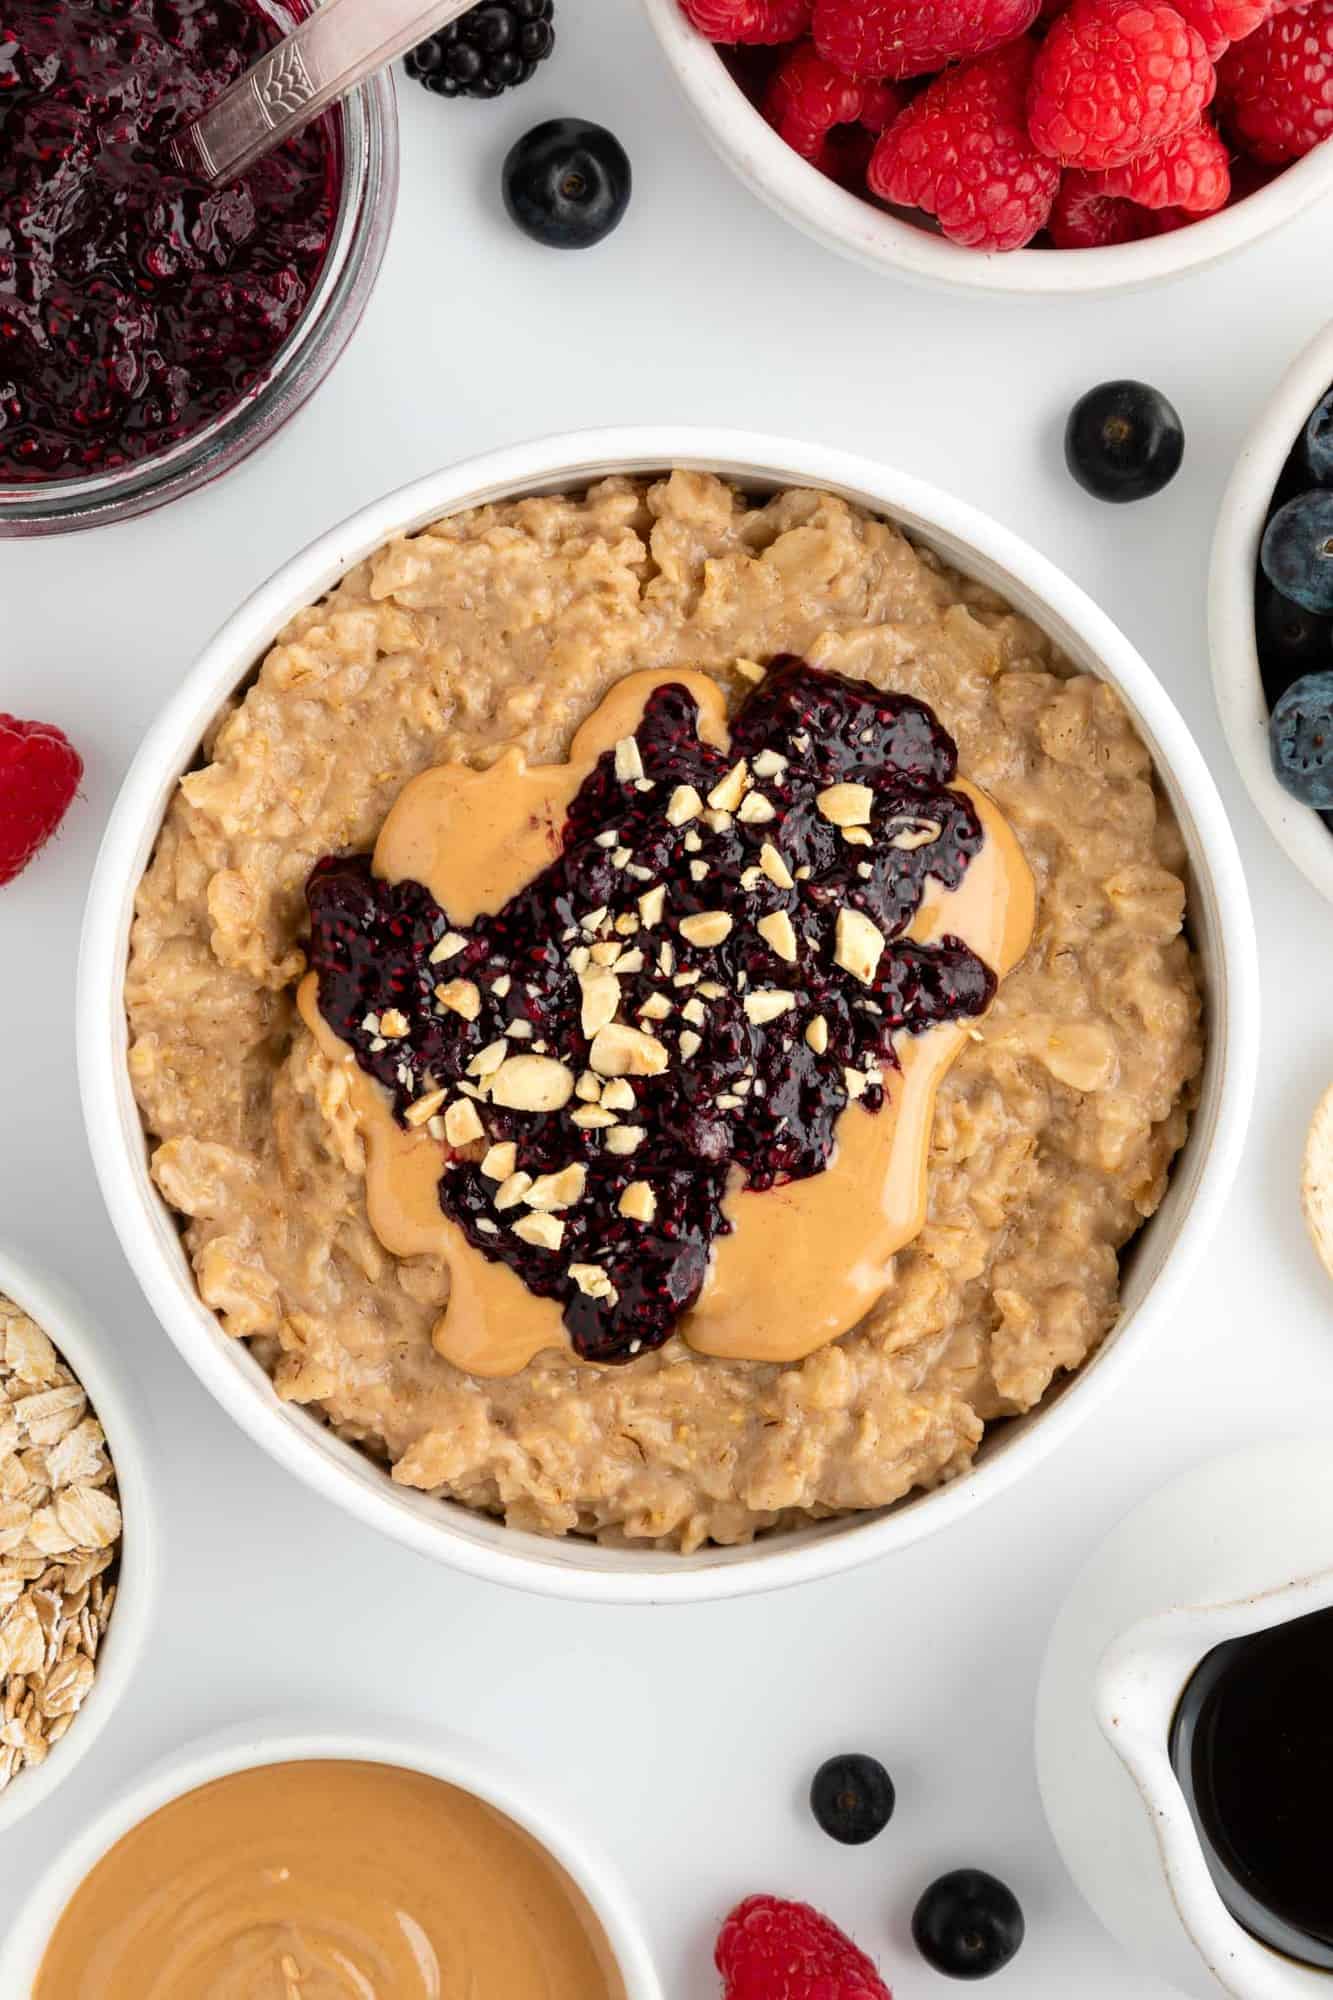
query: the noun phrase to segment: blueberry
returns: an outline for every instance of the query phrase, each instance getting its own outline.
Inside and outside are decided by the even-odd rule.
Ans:
[[[1096,498],[1119,503],[1144,499],[1164,489],[1180,468],[1184,450],[1184,431],[1174,406],[1156,389],[1131,379],[1103,383],[1080,398],[1070,413],[1065,432],[1065,460],[1074,479]]]
[[[1310,416],[1304,434],[1304,455],[1311,475],[1320,485],[1333,486],[1333,389],[1330,389]]]
[[[845,1844],[862,1844],[876,1837],[888,1823],[895,1808],[895,1788],[885,1766],[869,1755],[850,1753],[832,1757],[820,1766],[812,1781],[810,1799],[812,1812],[822,1829],[833,1838]]]
[[[590,247],[605,238],[622,221],[630,199],[632,183],[631,163],[619,141],[603,127],[581,119],[563,118],[539,124],[512,147],[503,168],[504,201],[511,217],[531,238],[549,247],[575,249]]]
[[[1266,689],[1273,700],[1301,675],[1326,666],[1333,667],[1333,617],[1322,617],[1293,602],[1274,589],[1264,578],[1260,578],[1256,606],[1256,630],[1257,648]]]
[[[1287,689],[1273,708],[1270,719],[1270,747],[1274,772],[1282,784],[1298,801],[1319,811],[1333,810],[1333,669],[1306,675]]]
[[[1292,601],[1318,614],[1333,614],[1333,491],[1311,490],[1286,503],[1269,520],[1261,546],[1261,568],[1275,588]]]
[[[921,1954],[937,1972],[960,1979],[980,1979],[1002,1970],[1018,1952],[1026,1931],[1020,1904],[1006,1885],[984,1871],[964,1868],[939,1877],[923,1894],[913,1916],[913,1938]]]

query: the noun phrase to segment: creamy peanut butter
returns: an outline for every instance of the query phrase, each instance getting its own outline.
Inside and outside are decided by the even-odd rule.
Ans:
[[[883,1292],[893,1256],[920,1232],[927,1212],[926,1166],[936,1091],[971,1033],[965,1025],[947,1024],[897,1039],[901,1069],[886,1079],[885,1103],[876,1113],[850,1102],[838,1121],[834,1155],[824,1172],[763,1191],[750,1191],[736,1175],[725,1205],[732,1231],[716,1239],[703,1289],[678,1329],[696,1351],[727,1358],[777,1362],[797,1361],[851,1329]],[[567,812],[598,757],[633,733],[654,690],[669,683],[684,684],[698,705],[700,735],[723,750],[729,746],[725,702],[719,683],[704,674],[635,673],[616,685],[575,735],[567,764],[531,767],[516,746],[485,771],[459,764],[438,765],[406,786],[384,823],[374,854],[375,872],[391,882],[421,881],[452,922],[466,924],[499,911],[547,866],[559,850]],[[385,1093],[319,1014],[316,978],[309,974],[297,995],[300,1012],[327,1058],[344,1067],[367,1158],[367,1210],[378,1239],[396,1256],[437,1255],[452,1274],[449,1302],[433,1333],[437,1349],[449,1362],[480,1378],[514,1375],[545,1349],[570,1347],[558,1300],[538,1297],[507,1264],[486,1258],[441,1207],[438,1190],[446,1147],[424,1129],[403,1130]],[[908,936],[923,943],[948,935],[962,940],[1002,979],[1020,961],[1031,938],[1035,907],[1034,883],[1015,836],[995,804],[975,786],[958,782],[980,815],[987,839],[955,891],[930,881]]]
[[[32,2000],[626,2000],[602,1930],[582,1894],[555,1861],[515,1824],[470,1794],[413,1771],[367,1763],[329,1761],[280,1764],[236,1773],[175,1800],[123,1837],[89,1874],[61,1916],[39,1972]]]

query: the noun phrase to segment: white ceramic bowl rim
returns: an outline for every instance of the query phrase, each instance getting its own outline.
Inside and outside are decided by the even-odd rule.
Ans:
[[[477,1796],[525,1829],[554,1858],[583,1893],[600,1923],[625,1983],[628,2000],[662,2000],[662,1991],[640,1925],[623,1885],[607,1858],[558,1820],[500,1755],[457,1736],[424,1733],[418,1723],[360,1718],[311,1728],[307,1723],[268,1719],[241,1725],[189,1745],[162,1760],[102,1810],[92,1823],[62,1852],[28,1897],[0,1952],[0,1993],[14,1997],[30,1991],[58,1918],[87,1874],[120,1838],[166,1804],[213,1781],[246,1769],[298,1761],[364,1761],[419,1771]]]
[[[1250,795],[1276,840],[1309,881],[1333,903],[1333,835],[1317,814],[1289,795],[1273,773],[1269,747],[1269,706],[1262,682],[1255,632],[1255,591],[1260,546],[1272,495],[1289,454],[1313,408],[1333,382],[1333,325],[1328,325],[1296,358],[1247,434],[1222,500],[1213,542],[1209,586],[1210,649],[1216,699],[1228,742]]]
[[[1173,704],[1130,643],[1078,587],[1011,532],[927,484],[838,450],[755,434],[673,427],[582,433],[514,447],[435,473],[375,502],[313,543],[252,596],[209,645],[147,736],[113,810],[90,887],[81,954],[77,1011],[80,1077],[90,1146],[113,1223],[153,1308],[191,1366],[243,1429],[305,1483],[407,1545],[485,1579],[585,1602],[682,1602],[730,1598],[839,1573],[961,1518],[1063,1442],[1095,1402],[1123,1378],[1149,1318],[1166,1325],[1234,1177],[1252,1101],[1258,1046],[1258,970],[1252,918],[1236,846],[1209,772]],[[1188,1151],[1192,1192],[1184,1196],[1184,1163],[1140,1246],[1176,1232],[1144,1281],[1153,1308],[1128,1310],[1092,1359],[1036,1412],[1001,1428],[963,1476],[886,1511],[841,1517],[733,1549],[710,1548],[688,1556],[545,1538],[391,1484],[383,1471],[304,1412],[280,1403],[254,1357],[225,1336],[195,1291],[174,1224],[148,1178],[143,1137],[129,1084],[122,993],[132,900],[177,776],[193,759],[204,728],[296,609],[316,600],[354,563],[392,537],[464,506],[515,494],[576,489],[609,472],[654,473],[672,466],[714,471],[768,490],[795,483],[829,489],[895,519],[1033,616],[1074,661],[1118,684],[1156,756],[1196,860],[1195,916],[1218,951],[1204,1095]]]
[[[1209,266],[1285,224],[1333,188],[1333,144],[1318,148],[1231,208],[1155,239],[1101,249],[984,253],[959,246],[844,189],[801,158],[771,128],[735,82],[713,45],[687,22],[678,0],[643,0],[651,22],[684,93],[716,149],[749,188],[792,223],[860,261],[956,288],[1033,295],[1091,295],[1143,286]]]
[[[0,1841],[28,1813],[48,1799],[90,1750],[127,1691],[143,1653],[157,1597],[160,1567],[159,1530],[155,1500],[148,1473],[149,1449],[138,1395],[110,1356],[110,1331],[96,1325],[77,1298],[62,1284],[44,1275],[8,1244],[0,1243],[0,1290],[41,1327],[87,1391],[92,1410],[103,1427],[115,1469],[124,1525],[115,1604],[99,1654],[93,1685],[70,1728],[40,1766],[23,1769],[0,1795]]]

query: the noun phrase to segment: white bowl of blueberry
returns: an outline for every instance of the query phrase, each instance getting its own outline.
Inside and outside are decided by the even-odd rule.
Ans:
[[[1330,325],[1297,359],[1255,424],[1243,447],[1224,498],[1214,541],[1210,582],[1210,638],[1216,696],[1228,740],[1251,795],[1278,841],[1314,886],[1333,902],[1333,331]]]

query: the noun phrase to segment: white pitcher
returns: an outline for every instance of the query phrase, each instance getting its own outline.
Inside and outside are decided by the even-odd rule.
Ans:
[[[1076,1881],[1106,1925],[1135,1957],[1197,2000],[1333,2000],[1333,1972],[1299,1964],[1260,1943],[1231,1916],[1211,1878],[1194,1818],[1170,1762],[1169,1735],[1177,1704],[1196,1667],[1215,1646],[1333,1606],[1333,1435],[1253,1448],[1195,1469],[1143,1504],[1104,1542],[1078,1579],[1052,1633],[1037,1702],[1038,1777],[1053,1833]]]

